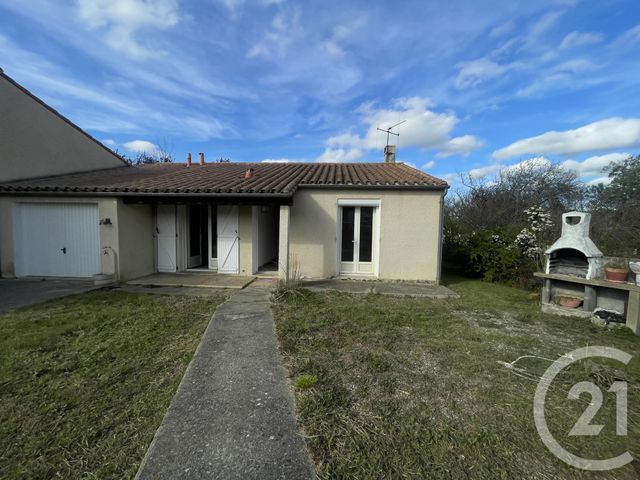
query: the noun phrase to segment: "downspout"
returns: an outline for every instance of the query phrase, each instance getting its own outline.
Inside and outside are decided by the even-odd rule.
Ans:
[[[443,241],[444,219],[444,198],[448,192],[448,188],[443,191],[440,200],[440,222],[439,235],[438,248],[437,271],[436,284],[440,285],[442,277],[442,265],[443,247],[444,249]]]

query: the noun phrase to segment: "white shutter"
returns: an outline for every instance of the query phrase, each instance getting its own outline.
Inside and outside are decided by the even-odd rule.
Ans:
[[[159,272],[174,272],[177,270],[176,255],[176,205],[158,205],[156,212],[156,228],[157,250],[157,268]]]
[[[239,248],[238,225],[238,206],[232,205],[219,205],[217,208],[217,229],[218,273],[224,273],[235,274],[239,273]]]

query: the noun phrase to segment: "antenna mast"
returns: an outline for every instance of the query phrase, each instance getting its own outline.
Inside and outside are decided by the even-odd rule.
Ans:
[[[398,136],[399,138],[400,134],[391,130],[406,122],[406,119],[385,129],[377,128],[377,130],[387,133],[387,138],[386,145],[384,149],[385,159],[385,163],[395,163],[396,155],[396,145],[389,145],[390,135]]]

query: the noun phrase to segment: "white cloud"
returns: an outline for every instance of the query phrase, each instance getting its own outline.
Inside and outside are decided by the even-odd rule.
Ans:
[[[593,156],[581,161],[571,160],[567,160],[562,163],[562,167],[575,172],[579,177],[589,177],[602,174],[604,168],[608,166],[612,163],[619,163],[630,157],[630,153],[611,153],[598,156]]]
[[[134,59],[143,59],[157,56],[163,52],[151,46],[143,44],[136,36],[139,31],[147,29],[167,29],[175,26],[180,19],[176,0],[76,0],[78,17],[92,29],[105,29],[104,37],[107,44],[113,49],[124,53]]]
[[[595,185],[602,184],[607,185],[611,182],[611,178],[607,176],[603,176],[589,181],[587,184],[590,185]]]
[[[504,166],[497,164],[489,165],[472,169],[467,174],[472,178],[481,178],[497,173]]]
[[[581,32],[573,31],[566,35],[562,41],[560,45],[560,49],[566,49],[580,47],[589,45],[597,43],[603,40],[603,36],[600,32]]]
[[[104,139],[103,138],[102,143],[112,148],[117,146],[117,142],[115,140],[111,139]]]
[[[494,38],[502,36],[507,34],[511,32],[515,29],[515,23],[512,21],[508,21],[499,25],[498,25],[492,29],[489,33],[490,37]]]
[[[472,61],[459,64],[460,69],[455,81],[456,88],[461,89],[471,87],[493,78],[499,77],[511,70],[518,67],[517,63],[507,64],[499,64],[487,58],[481,58]]]
[[[640,118],[627,118],[613,117],[608,119],[594,122],[575,129],[564,131],[550,131],[537,136],[519,140],[501,149],[494,151],[492,156],[496,159],[501,160],[527,154],[550,154],[567,155],[585,152],[632,147],[640,144]]]
[[[544,15],[531,25],[529,29],[529,37],[538,37],[545,33],[553,27],[564,13],[560,11],[553,11],[555,12],[550,12]]]
[[[507,166],[501,169],[505,171],[516,171],[520,169],[531,169],[542,168],[547,167],[551,165],[551,161],[545,157],[539,156],[524,160],[512,165]]]
[[[547,167],[551,164],[550,160],[544,157],[533,157],[511,165],[507,165],[496,163],[472,169],[467,174],[472,178],[477,179],[482,178],[502,172],[512,172],[521,169],[533,169]]]
[[[481,146],[481,141],[472,135],[451,138],[451,134],[458,121],[454,113],[439,113],[431,110],[429,100],[421,97],[395,99],[391,108],[385,109],[376,108],[370,103],[361,106],[358,111],[362,116],[362,121],[367,130],[363,136],[350,132],[345,132],[328,138],[325,144],[327,148],[317,161],[351,161],[361,157],[366,150],[382,149],[386,143],[386,134],[377,129],[385,129],[402,121],[406,121],[392,130],[401,135],[389,137],[402,148],[411,147],[440,150],[439,156],[458,154],[465,155]]]
[[[288,158],[272,159],[268,158],[262,160],[261,163],[291,163],[296,161],[297,160],[286,159]]]
[[[467,155],[471,152],[480,148],[484,143],[476,137],[471,135],[465,135],[463,136],[455,137],[449,140],[446,144],[442,146],[437,154],[437,157],[442,158],[454,155]]]
[[[349,149],[337,148],[326,148],[324,152],[317,158],[317,162],[324,163],[345,163],[352,162],[362,157],[363,153],[360,149],[354,148]]]
[[[436,163],[436,162],[432,160],[422,165],[421,169],[426,170],[431,169],[435,167]]]
[[[529,97],[538,95],[551,90],[556,90],[563,87],[568,88],[575,88],[579,81],[583,81],[587,76],[580,74],[597,69],[599,67],[588,59],[579,59],[570,60],[557,64],[550,68],[541,71],[541,74],[529,85],[518,90],[515,95],[522,97]]]
[[[291,8],[282,10],[273,17],[270,28],[258,42],[254,43],[247,53],[247,58],[263,57],[268,58],[275,57],[280,58],[284,56],[300,29],[300,19],[301,13],[299,8]]]
[[[220,0],[219,4],[220,3],[226,8],[233,19],[237,19],[245,3],[245,0]]]
[[[635,46],[636,43],[640,41],[640,24],[627,30],[623,33],[612,43],[612,47],[616,50],[624,50]]]
[[[145,152],[151,154],[153,154],[159,150],[159,146],[151,142],[144,140],[133,140],[123,144],[123,147],[132,152],[141,153]]]
[[[445,173],[447,174],[441,174],[437,177],[444,180],[451,185],[452,184],[459,181],[461,176],[457,173]]]

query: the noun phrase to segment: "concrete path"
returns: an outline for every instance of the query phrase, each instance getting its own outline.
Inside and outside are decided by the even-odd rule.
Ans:
[[[0,279],[0,313],[6,312],[20,308],[29,306],[60,298],[74,294],[82,293],[99,288],[94,285],[93,281],[81,280],[53,279],[29,278],[21,278],[19,279]]]
[[[443,285],[435,285],[427,283],[411,282],[375,281],[371,281],[347,279],[330,279],[324,280],[304,282],[302,286],[311,290],[334,290],[347,293],[362,294],[377,294],[397,296],[405,296],[431,298],[437,299],[452,298],[457,298],[460,296]]]
[[[247,276],[220,274],[213,272],[179,272],[175,273],[155,273],[125,282],[129,285],[156,286],[177,287],[191,287],[221,289],[242,289],[251,283],[256,278],[252,276]]]
[[[310,479],[314,476],[303,439],[298,432],[294,417],[294,406],[279,352],[269,303],[270,289],[250,287],[239,291],[217,309],[189,366],[136,476],[140,479]]]
[[[131,285],[124,283],[107,286],[112,291],[118,291],[132,293],[151,294],[177,296],[211,297],[216,295],[229,296],[236,293],[236,289],[216,289],[197,287],[171,287],[159,286]]]

